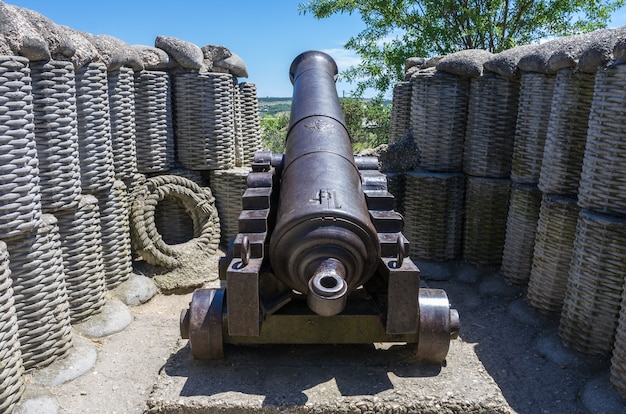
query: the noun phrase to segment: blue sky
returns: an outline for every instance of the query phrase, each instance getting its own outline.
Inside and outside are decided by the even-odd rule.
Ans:
[[[57,23],[94,34],[108,34],[131,44],[153,45],[157,35],[172,36],[198,45],[213,44],[225,46],[245,60],[249,74],[248,81],[257,84],[258,96],[286,97],[291,95],[292,90],[287,71],[293,58],[303,51],[314,49],[326,51],[334,57],[341,70],[358,63],[358,58],[343,48],[345,41],[365,28],[358,15],[338,15],[322,20],[316,20],[310,14],[302,15],[297,8],[298,3],[306,0],[176,0],[8,0],[7,3],[37,11]],[[626,26],[626,7],[615,13],[610,27]],[[348,94],[354,87],[339,81],[337,88],[339,95]]]

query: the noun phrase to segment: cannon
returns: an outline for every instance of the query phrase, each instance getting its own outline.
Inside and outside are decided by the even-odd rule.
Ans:
[[[213,359],[224,357],[224,344],[343,344],[405,342],[419,360],[441,363],[445,360],[451,340],[459,334],[459,317],[443,289],[420,289],[420,271],[408,256],[409,242],[402,233],[403,217],[393,209],[394,198],[387,190],[386,176],[379,172],[377,158],[354,156],[335,86],[338,70],[334,59],[320,51],[308,51],[295,58],[288,72],[294,89],[285,154],[257,151],[248,177],[239,218],[239,231],[232,243],[220,276],[224,283],[221,289],[199,289],[194,292],[188,308],[181,312],[180,325],[181,337],[188,340],[194,359]]]

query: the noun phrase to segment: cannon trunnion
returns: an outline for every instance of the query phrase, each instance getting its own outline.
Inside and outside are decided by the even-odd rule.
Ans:
[[[239,218],[239,229],[221,277],[226,279],[226,289],[199,289],[194,292],[189,308],[181,313],[181,337],[189,339],[192,353],[195,359],[211,359],[223,357],[223,343],[240,344],[291,343],[295,344],[405,342],[413,347],[419,359],[437,362],[445,360],[451,339],[457,336],[459,328],[458,314],[450,305],[444,290],[419,288],[419,269],[407,255],[409,243],[402,233],[403,217],[393,210],[393,196],[387,192],[386,177],[377,170],[378,162],[374,157],[354,157],[335,87],[338,70],[333,59],[322,52],[310,51],[299,55],[290,66],[290,77],[294,86],[290,123],[284,156],[265,151],[257,152],[242,200],[243,208]]]

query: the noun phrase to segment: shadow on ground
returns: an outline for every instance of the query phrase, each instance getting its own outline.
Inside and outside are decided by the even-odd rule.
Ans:
[[[585,383],[609,368],[609,359],[591,358],[578,354],[564,347],[558,337],[558,316],[548,317],[535,312],[527,302],[524,288],[506,285],[495,276],[490,280],[483,280],[476,284],[461,283],[456,281],[428,281],[429,287],[444,288],[448,294],[452,306],[457,308],[461,316],[461,327],[460,336],[463,341],[475,344],[474,350],[485,368],[498,385],[510,406],[518,413],[586,413],[590,412],[580,403],[580,392]]]
[[[182,397],[209,396],[230,392],[264,396],[263,406],[305,405],[310,398],[304,391],[313,392],[316,387],[324,387],[330,381],[335,382],[325,388],[337,388],[341,397],[373,395],[395,388],[388,375],[390,371],[399,377],[433,377],[439,374],[441,367],[437,365],[416,364],[407,347],[398,345],[385,349],[378,349],[371,345],[322,345],[225,346],[226,359],[203,362],[193,360],[188,344],[171,356],[164,368],[169,377],[185,377],[186,381],[180,393]]]

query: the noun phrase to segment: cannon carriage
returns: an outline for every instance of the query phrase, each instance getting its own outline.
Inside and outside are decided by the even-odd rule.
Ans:
[[[181,312],[181,337],[189,339],[192,353],[195,359],[213,359],[223,357],[223,344],[309,344],[326,343],[333,344],[403,342],[414,348],[419,359],[440,363],[445,360],[451,339],[457,336],[459,328],[458,312],[451,308],[445,290],[420,288],[419,270],[408,255],[409,242],[402,233],[403,217],[393,210],[393,196],[388,192],[385,174],[379,173],[377,158],[354,156],[335,86],[338,72],[336,64],[330,56],[318,51],[309,51],[298,56],[291,65],[290,77],[294,87],[290,122],[284,155],[263,151],[257,151],[242,200],[243,208],[239,218],[239,230],[224,268],[225,289],[196,289],[188,308]]]

